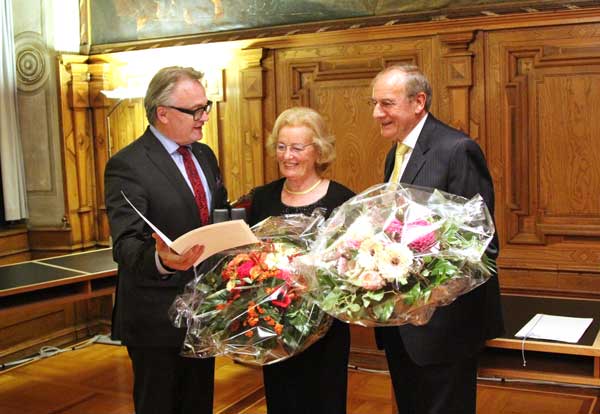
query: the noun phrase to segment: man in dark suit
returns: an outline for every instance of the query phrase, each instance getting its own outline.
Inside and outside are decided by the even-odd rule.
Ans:
[[[209,146],[196,142],[202,138],[202,126],[207,122],[211,104],[200,81],[203,75],[191,68],[170,67],[159,70],[149,84],[144,103],[150,125],[143,135],[113,156],[107,164],[105,174],[106,202],[113,243],[113,256],[118,265],[118,284],[113,315],[113,337],[126,345],[133,366],[134,380],[133,394],[136,414],[212,413],[214,378],[214,359],[187,359],[179,355],[186,330],[174,328],[169,318],[168,310],[176,296],[194,276],[193,264],[203,252],[205,246],[196,246],[180,255],[171,250],[144,222],[121,195],[121,190],[143,214],[172,240],[189,231],[210,222],[210,215],[214,208],[227,207],[227,196],[215,156]]]
[[[503,331],[498,278],[494,276],[484,284],[447,306],[438,308],[429,322],[422,326],[409,325],[376,329],[377,341],[385,350],[399,411],[403,414],[426,414],[475,413],[478,354],[484,345],[485,340],[500,335]],[[374,78],[372,94],[373,116],[379,125],[382,137],[395,143],[385,161],[385,180],[433,188],[470,198],[478,193],[483,197],[492,215],[494,207],[494,193],[492,180],[483,154],[477,143],[461,132],[446,125],[428,113],[431,102],[431,88],[425,75],[415,66],[401,65],[386,68]],[[486,253],[494,259],[498,253],[498,242],[495,236]]]

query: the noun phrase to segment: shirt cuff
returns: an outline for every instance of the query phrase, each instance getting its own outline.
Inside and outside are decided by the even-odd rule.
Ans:
[[[169,268],[162,264],[162,263],[159,256],[157,251],[155,251],[155,259],[156,267],[159,273],[163,276],[162,279],[166,279],[170,277],[171,275],[175,273],[175,270]]]

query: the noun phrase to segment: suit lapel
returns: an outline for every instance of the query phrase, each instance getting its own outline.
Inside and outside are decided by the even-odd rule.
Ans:
[[[157,170],[161,171],[172,185],[172,189],[174,193],[183,198],[185,205],[192,211],[194,215],[198,215],[197,207],[195,201],[193,193],[190,189],[181,173],[174,162],[171,156],[160,142],[148,128],[142,137],[143,143],[148,157],[151,163],[155,166]],[[170,193],[164,196],[172,196]]]
[[[427,161],[426,155],[430,148],[430,143],[434,135],[435,125],[437,121],[430,113],[421,131],[421,132],[405,169],[400,180],[402,183],[413,184],[418,174],[425,165]]]

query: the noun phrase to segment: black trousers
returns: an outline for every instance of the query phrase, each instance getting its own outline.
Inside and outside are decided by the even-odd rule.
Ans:
[[[397,335],[386,335],[384,346],[392,381],[399,414],[476,414],[477,366],[477,355],[448,363],[422,366],[415,364],[405,350],[401,337]]]
[[[211,414],[213,409],[214,379],[214,358],[206,359],[186,358],[179,355],[180,347],[134,347],[128,346],[127,349],[132,362],[134,377],[134,384],[133,395],[136,414]]]
[[[346,414],[347,376],[350,342],[350,332],[347,324],[334,320],[332,326],[326,335],[300,354],[281,362],[263,367],[263,375],[268,414]]]

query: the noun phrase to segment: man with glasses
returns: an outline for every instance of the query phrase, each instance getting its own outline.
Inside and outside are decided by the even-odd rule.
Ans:
[[[171,250],[144,222],[124,199],[122,191],[140,211],[172,240],[193,229],[210,223],[213,209],[227,207],[227,193],[222,181],[215,155],[207,145],[199,143],[203,135],[202,129],[212,106],[201,83],[202,74],[190,68],[168,67],[158,71],[149,84],[144,103],[150,126],[141,137],[114,155],[107,163],[105,174],[106,204],[112,234],[114,259],[118,264],[118,282],[113,318],[113,337],[126,345],[133,366],[134,380],[133,396],[136,414],[161,413],[212,413],[214,381],[214,359],[187,359],[179,355],[186,330],[174,328],[167,312],[175,297],[194,276],[193,264],[203,252],[205,246],[196,246],[180,255]],[[198,271],[202,272],[204,266],[201,262]]]
[[[422,326],[409,325],[376,329],[377,344],[385,350],[399,412],[403,414],[475,414],[478,353],[483,348],[485,340],[499,336],[504,330],[501,311],[498,279],[494,275],[485,284],[460,297],[450,305],[438,308],[429,322]],[[385,161],[385,181],[398,182],[432,188],[470,198],[479,193],[483,198],[493,217],[494,205],[494,193],[492,180],[483,154],[477,143],[462,132],[449,127],[428,113],[431,103],[431,88],[425,75],[415,66],[399,65],[386,68],[374,78],[372,94],[373,117],[379,125],[382,137],[394,143]],[[498,241],[496,235],[486,253],[494,260],[498,255]]]

